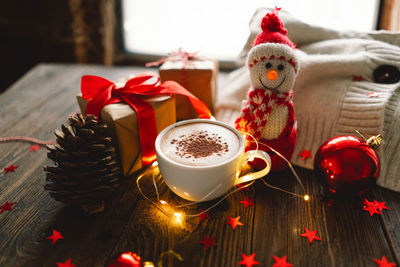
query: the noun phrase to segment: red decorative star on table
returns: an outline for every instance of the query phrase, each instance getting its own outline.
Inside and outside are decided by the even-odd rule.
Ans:
[[[229,221],[226,223],[229,224],[233,227],[231,228],[234,229],[237,227],[235,226],[240,226],[245,225],[239,221],[240,217],[241,216],[239,216],[235,218],[229,217]]]
[[[306,232],[306,233],[301,234],[300,236],[305,237],[307,237],[309,241],[310,245],[313,241],[313,240],[317,240],[320,241],[321,239],[316,235],[317,231],[318,230],[312,231],[311,231],[305,227],[304,228]]]
[[[254,258],[256,253],[254,253],[248,256],[242,253],[242,255],[241,253],[243,259],[237,264],[242,265],[246,265],[246,267],[252,267],[254,265],[259,265],[259,262],[255,261]]]
[[[29,151],[35,151],[36,152],[40,147],[40,145],[38,144],[34,145],[33,145],[29,147]]]
[[[379,212],[376,206],[364,206],[363,209],[364,210],[369,212],[370,216],[373,216],[375,214],[381,214],[380,210]]]
[[[357,75],[353,75],[352,77],[352,81],[362,81],[365,79],[361,76]]]
[[[61,239],[65,239],[64,238],[61,234],[61,233],[53,229],[53,232],[51,236],[47,237],[47,239],[51,239],[53,244],[55,244],[57,240]]]
[[[304,159],[309,158],[313,157],[311,155],[311,150],[307,150],[303,149],[301,153],[297,154],[302,157],[302,160],[306,160]]]
[[[254,199],[248,199],[245,195],[245,200],[240,201],[240,203],[244,204],[245,206],[246,209],[248,206],[255,206],[254,201]]]
[[[380,267],[394,267],[397,265],[394,263],[388,262],[385,256],[383,256],[382,259],[378,260],[380,259],[374,259],[374,262],[378,264],[379,266]]]
[[[380,94],[373,91],[370,91],[372,92],[365,94],[370,98],[375,97],[379,97],[380,95]]]
[[[375,205],[380,212],[384,211],[382,210],[385,209],[390,210],[388,209],[391,209],[386,206],[385,205],[386,202],[379,202],[375,200],[374,201]]]
[[[204,210],[202,209],[200,209],[200,214],[197,215],[197,217],[199,217],[201,221],[205,221],[204,220],[209,218],[209,214],[208,212],[204,212]]]
[[[364,200],[364,204],[363,202],[364,206],[375,206],[375,203],[372,201],[368,201],[365,197]]]
[[[15,166],[12,164],[8,167],[4,168],[5,172],[6,173],[11,172],[15,172],[15,169],[19,167],[16,165]]]
[[[366,199],[364,199],[364,203],[363,210],[367,211],[371,214],[369,215],[372,216],[375,214],[382,214],[381,211],[378,210],[378,206],[375,202],[371,202]]]
[[[216,244],[214,240],[214,237],[209,237],[206,235],[204,235],[204,238],[201,242],[200,240],[200,244],[206,245],[205,246],[206,250],[207,249],[211,246],[216,246]]]
[[[276,262],[271,266],[274,267],[290,267],[294,266],[292,264],[287,262],[287,256],[285,256],[281,258],[277,257],[278,256],[273,256],[273,257]]]
[[[10,204],[7,200],[1,207],[0,205],[0,214],[7,210],[10,211],[13,209],[12,206],[12,205],[16,204],[15,202],[11,203]]]
[[[77,266],[71,263],[71,258],[70,258],[64,263],[57,263],[58,267],[75,267]]]

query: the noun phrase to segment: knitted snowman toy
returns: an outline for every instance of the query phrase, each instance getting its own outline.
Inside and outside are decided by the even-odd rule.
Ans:
[[[260,143],[265,143],[273,148],[283,155],[289,161],[293,153],[296,140],[297,131],[293,105],[292,101],[293,95],[292,89],[299,67],[298,59],[295,53],[295,46],[287,36],[287,31],[284,27],[282,22],[278,16],[277,10],[269,13],[262,19],[261,26],[262,32],[258,34],[248,55],[247,64],[250,71],[251,87],[248,92],[247,99],[243,101],[241,113],[235,122],[235,126],[241,133],[248,133],[255,137],[259,143],[258,148],[267,152],[271,158],[271,169],[274,171],[279,171],[288,167],[287,163],[280,157],[266,146]],[[249,142],[245,150],[255,149],[256,145],[254,142]],[[260,167],[260,162],[254,162],[255,167]],[[247,137],[247,141],[252,141],[252,138]]]

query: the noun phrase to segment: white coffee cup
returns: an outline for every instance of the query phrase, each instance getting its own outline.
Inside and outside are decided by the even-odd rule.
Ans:
[[[271,166],[271,160],[268,154],[260,150],[257,151],[253,150],[244,152],[245,146],[245,139],[239,131],[223,122],[203,119],[193,119],[179,122],[169,126],[159,133],[156,139],[155,146],[159,168],[165,182],[174,193],[183,198],[192,201],[208,201],[222,196],[228,192],[234,186],[260,178],[268,174]],[[207,123],[216,125],[228,129],[238,137],[239,145],[239,149],[234,155],[223,162],[204,166],[195,166],[183,164],[175,161],[168,157],[161,149],[161,142],[166,134],[174,128],[187,124],[195,124],[197,123]],[[246,161],[254,158],[260,158],[266,162],[266,167],[262,170],[239,177],[241,168]]]

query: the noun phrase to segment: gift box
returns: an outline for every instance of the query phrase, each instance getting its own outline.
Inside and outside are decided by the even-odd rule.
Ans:
[[[78,96],[78,101],[80,105],[82,112],[91,114],[99,118],[104,122],[108,124],[115,143],[119,149],[122,168],[124,176],[129,175],[143,167],[153,163],[156,159],[155,146],[155,141],[159,132],[171,124],[176,122],[175,95],[182,95],[188,98],[200,117],[209,119],[212,115],[207,106],[200,100],[186,89],[176,82],[170,81],[160,83],[160,78],[150,72],[146,72],[137,75],[127,80],[124,85],[120,83],[116,84],[108,80],[98,76],[88,75],[82,76],[81,85],[82,96]]]
[[[184,60],[167,59],[161,66],[159,69],[159,74],[162,81],[175,81],[190,91],[194,95],[207,105],[207,106],[213,113],[216,94],[216,86],[218,70],[218,65],[217,61],[209,59],[203,59],[195,57],[194,59]],[[198,115],[186,97],[178,95],[176,97],[176,113],[177,120],[189,119],[198,117]]]
[[[138,122],[138,118],[136,113],[132,107],[125,103],[117,103],[115,104],[110,104],[103,107],[100,114],[100,119],[108,125],[110,133],[116,146],[118,147],[121,161],[121,165],[124,176],[128,176],[143,167],[140,146],[140,139]],[[176,122],[175,109],[175,96],[167,95],[155,96],[145,97],[141,96],[140,98],[150,104],[154,111],[155,115],[157,134],[166,127]],[[83,99],[81,95],[77,95],[77,99],[82,113],[85,113],[87,104],[87,100]]]

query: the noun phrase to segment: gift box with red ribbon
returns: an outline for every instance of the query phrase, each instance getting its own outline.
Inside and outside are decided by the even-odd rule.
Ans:
[[[151,73],[142,73],[130,79],[122,86],[118,86],[112,82],[100,77],[87,75],[82,77],[81,88],[82,95],[77,97],[82,112],[92,114],[98,117],[109,126],[110,132],[116,142],[120,155],[122,168],[124,176],[128,176],[143,167],[150,164],[156,160],[155,149],[154,145],[157,134],[166,127],[176,122],[175,109],[175,95],[182,95],[188,98],[190,102],[198,113],[201,118],[211,118],[211,113],[207,106],[196,97],[176,82],[170,81],[160,83],[160,78]]]
[[[215,59],[204,58],[197,55],[197,53],[190,53],[180,49],[178,51],[169,53],[168,57],[155,62],[151,62],[145,65],[148,66],[156,66],[160,65],[159,72],[161,81],[176,81],[205,103],[209,109],[213,112],[214,108],[216,93],[218,67],[218,63]],[[195,118],[197,117],[197,113],[187,98],[178,95],[176,98],[176,104],[177,120],[181,120]]]

